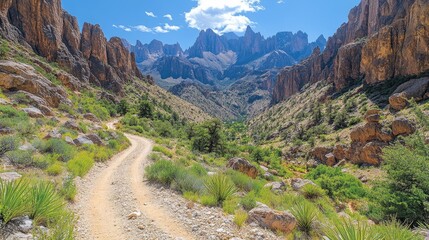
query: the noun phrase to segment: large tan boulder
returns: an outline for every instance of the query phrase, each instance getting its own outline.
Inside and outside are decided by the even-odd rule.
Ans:
[[[239,171],[247,175],[252,178],[256,178],[258,174],[258,169],[254,166],[248,161],[246,159],[235,157],[236,158],[231,158],[228,162],[227,167],[230,168],[235,169],[233,170]]]
[[[43,76],[36,72],[36,70],[31,66],[26,64],[10,61],[0,60],[0,87],[4,89],[16,91],[17,90],[21,90],[32,94],[45,100],[48,105],[54,107],[58,107],[60,103],[70,104],[70,100],[67,99],[67,95],[63,88],[55,86],[53,83]]]
[[[414,79],[400,85],[389,98],[389,103],[391,108],[395,110],[402,110],[408,106],[408,100],[413,99],[416,101],[421,101],[425,99],[429,98],[429,77],[424,77],[426,78]]]
[[[374,141],[389,142],[393,140],[393,135],[388,130],[384,129],[382,125],[378,123],[374,122],[369,122],[365,124],[358,126],[351,130],[350,135],[352,142],[366,143],[372,141]]]
[[[409,135],[415,132],[416,129],[412,122],[407,119],[403,117],[398,117],[400,118],[396,118],[392,123],[392,129],[393,133],[395,136],[402,135]]]
[[[297,224],[296,218],[288,211],[280,211],[274,210],[265,205],[261,203],[258,203],[256,208],[252,209],[249,213],[248,223],[256,223],[261,227],[270,229],[274,231],[279,231],[284,233],[288,233],[292,232],[295,228]]]

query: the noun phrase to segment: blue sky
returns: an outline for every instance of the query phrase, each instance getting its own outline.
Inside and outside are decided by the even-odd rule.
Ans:
[[[86,22],[100,24],[104,31],[106,37],[118,36],[125,39],[134,44],[137,39],[145,43],[157,39],[169,44],[179,42],[184,49],[192,45],[201,29],[211,28],[220,33],[232,31],[239,33],[245,30],[246,25],[251,25],[256,32],[260,32],[266,37],[271,36],[280,31],[290,31],[294,32],[301,30],[308,33],[310,41],[314,40],[322,33],[326,37],[331,36],[342,23],[346,22],[349,10],[360,2],[359,0],[328,0],[324,1],[318,0],[120,0],[63,0],[63,8],[73,15],[77,17],[80,25]]]

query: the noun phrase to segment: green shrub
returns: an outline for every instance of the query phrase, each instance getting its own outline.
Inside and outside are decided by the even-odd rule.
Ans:
[[[291,209],[291,212],[295,217],[297,221],[297,226],[300,231],[304,233],[308,236],[310,236],[315,229],[316,227],[315,225],[318,218],[318,211],[316,207],[311,203],[307,201],[299,201],[301,202],[297,202]]]
[[[14,136],[2,136],[4,137],[0,137],[0,156],[1,156],[6,153],[6,152],[15,150],[18,148],[20,141],[18,137]]]
[[[2,218],[4,223],[8,223],[13,218],[21,216],[29,212],[29,207],[27,195],[30,190],[29,185],[27,181],[22,180],[7,182],[0,180],[0,214]]]
[[[142,100],[144,101],[141,101],[138,107],[138,113],[139,117],[144,118],[152,119],[154,114],[154,108],[153,104],[146,100]]]
[[[94,160],[93,160],[88,152],[84,151],[79,153],[74,156],[74,158],[70,160],[67,164],[67,166],[70,172],[76,176],[78,176],[82,177],[87,174],[94,164]]]
[[[250,210],[256,207],[256,195],[254,191],[250,192],[243,197],[240,202],[241,206],[246,210]]]
[[[190,171],[198,176],[206,176],[208,172],[207,171],[202,165],[198,163],[195,163],[191,166]]]
[[[218,205],[218,201],[215,196],[209,195],[205,195],[201,196],[200,200],[202,205],[210,207],[213,207]]]
[[[73,240],[75,239],[74,234],[74,227],[76,224],[76,219],[73,214],[73,213],[68,212],[64,211],[52,222],[48,224],[47,228],[48,226],[49,231],[37,230],[36,231],[37,236],[38,234],[39,239],[48,240]]]
[[[349,199],[357,199],[362,198],[366,196],[367,192],[362,183],[357,178],[352,175],[347,173],[343,173],[340,168],[334,168],[323,165],[319,165],[318,167],[312,170],[308,173],[306,177],[314,181],[324,189],[329,196],[334,199],[344,200]]]
[[[183,195],[184,198],[188,200],[193,202],[197,202],[199,198],[199,195],[194,192],[184,192]]]
[[[259,184],[247,175],[237,171],[232,170],[228,170],[226,173],[231,179],[237,188],[244,191],[249,192],[253,190],[257,191],[261,188],[262,188],[261,184]]]
[[[66,143],[64,140],[60,139],[56,139],[52,138],[54,139],[50,139],[44,143],[41,150],[44,152],[55,154],[58,154],[60,160],[66,162],[73,158],[74,157],[76,153],[76,148]]]
[[[205,184],[205,188],[208,194],[212,196],[216,199],[217,203],[221,203],[231,196],[236,192],[236,189],[234,184],[230,179],[228,176],[221,174],[215,174],[217,175],[210,176],[206,179]]]
[[[174,165],[171,161],[164,160],[160,160],[145,168],[145,175],[148,180],[153,182],[157,182],[166,185],[170,185],[173,181],[175,178],[176,174],[178,171],[178,167]]]
[[[325,191],[319,187],[312,184],[306,184],[301,190],[302,193],[305,198],[312,200],[316,199],[321,198],[324,196],[325,196]]]
[[[46,171],[49,175],[53,176],[57,176],[61,174],[63,172],[63,168],[61,163],[57,162],[53,164],[46,169]]]
[[[248,218],[248,213],[246,211],[242,210],[237,210],[234,215],[234,219],[233,220],[236,225],[240,228],[244,225]]]
[[[193,134],[193,149],[201,152],[210,153],[214,152],[217,153],[223,153],[225,149],[225,139],[223,130],[223,126],[220,120],[214,119],[216,120],[210,120],[203,123],[197,126],[196,126],[195,130]]]
[[[164,147],[157,145],[158,146],[154,146],[153,149],[154,152],[158,152],[162,153],[166,156],[170,158],[171,158],[173,157],[173,153],[171,151]]]
[[[174,184],[182,193],[186,192],[190,192],[201,193],[204,189],[204,184],[203,180],[193,173],[188,171],[184,169],[180,169],[175,173],[174,180]]]
[[[73,176],[67,176],[63,181],[62,187],[60,193],[64,196],[66,200],[73,201],[74,201],[75,197],[77,193],[77,188],[74,182],[74,180]]]
[[[31,152],[30,151],[20,150],[13,150],[15,151],[10,151],[5,154],[6,157],[10,160],[12,164],[16,165],[29,166],[33,164],[33,157]]]
[[[32,208],[30,212],[30,216],[38,226],[40,224],[45,224],[49,221],[53,220],[61,214],[64,204],[60,196],[56,193],[55,188],[51,183],[45,182],[40,182],[32,187],[31,196],[31,204]]]
[[[1,59],[5,58],[10,51],[10,47],[9,49],[8,42],[5,40],[0,40],[0,57]]]
[[[238,197],[230,197],[222,203],[222,207],[223,211],[229,214],[234,214],[235,211],[239,208],[239,204],[240,200]]]
[[[44,154],[42,155],[41,155],[34,157],[33,161],[33,165],[38,168],[42,169],[46,169],[51,165],[57,162],[59,158],[60,157],[56,154]]]

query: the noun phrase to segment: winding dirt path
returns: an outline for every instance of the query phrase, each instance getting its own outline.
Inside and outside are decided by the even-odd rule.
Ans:
[[[159,199],[151,192],[151,188],[143,181],[144,167],[149,164],[148,157],[154,144],[149,140],[139,136],[125,134],[131,143],[130,147],[117,155],[105,166],[97,166],[88,176],[81,180],[84,189],[77,195],[76,210],[79,220],[77,226],[77,239],[107,239],[111,240],[138,239],[195,239],[195,237],[170,213],[159,204]],[[129,220],[128,215],[135,211],[139,211],[143,214],[134,220]],[[115,121],[108,124],[108,128],[114,128]]]

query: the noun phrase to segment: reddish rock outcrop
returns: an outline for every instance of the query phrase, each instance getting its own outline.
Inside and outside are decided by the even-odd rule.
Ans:
[[[407,119],[402,117],[398,117],[400,118],[396,118],[392,123],[392,129],[393,133],[395,136],[402,135],[406,136],[407,135],[413,134],[416,130],[416,129],[413,123]]]
[[[348,23],[342,25],[328,41],[326,48],[323,53],[315,51],[312,56],[298,65],[284,69],[278,76],[273,96],[273,102],[280,102],[301,90],[304,85],[318,81],[325,80],[332,82],[338,91],[362,79],[368,84],[372,84],[389,79],[401,76],[418,75],[429,70],[429,0],[362,0],[358,6],[351,10]]]
[[[231,158],[228,162],[227,167],[230,168],[235,169],[233,170],[239,171],[249,176],[249,177],[256,178],[258,174],[258,171],[256,167],[254,166],[248,161],[242,158],[234,157],[236,158]]]
[[[286,211],[280,211],[274,210],[263,204],[259,203],[258,202],[258,206],[250,211],[249,214],[248,222],[252,223],[253,222],[264,228],[268,228],[274,231],[279,231],[284,233],[288,233],[292,232],[295,228],[297,223],[296,219],[290,212]]]
[[[413,99],[416,101],[421,101],[425,99],[429,98],[429,77],[424,77],[426,78],[414,79],[400,85],[389,98],[389,103],[391,108],[398,111],[403,109],[408,106],[408,100]]]
[[[83,83],[92,82],[115,92],[121,92],[121,87],[124,82],[131,81],[137,78],[144,79],[136,66],[133,54],[129,53],[119,38],[113,38],[108,42],[98,25],[85,24],[81,36],[77,19],[62,9],[60,0],[41,1],[37,0],[6,0],[0,2],[0,35],[13,41],[18,41],[31,47],[36,53],[50,61],[56,62]],[[62,75],[60,80],[72,89],[76,89],[80,86],[73,84],[70,77]]]

